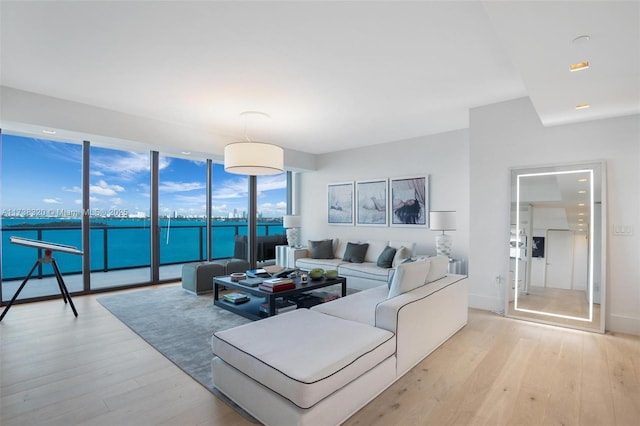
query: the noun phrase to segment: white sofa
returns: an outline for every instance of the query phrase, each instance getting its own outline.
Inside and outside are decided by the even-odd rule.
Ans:
[[[212,370],[214,385],[224,394],[266,425],[336,425],[343,422],[374,398],[464,326],[467,321],[468,302],[467,277],[460,275],[443,275],[441,265],[428,272],[434,264],[443,263],[433,259],[398,265],[390,290],[386,284],[308,309],[300,309],[213,334],[212,342],[213,353]]]
[[[414,254],[415,243],[403,241],[390,241],[372,240],[352,242],[368,244],[363,263],[354,263],[343,259],[349,241],[336,238],[327,241],[331,241],[333,248],[333,258],[313,258],[309,249],[309,255],[296,260],[295,266],[302,270],[308,271],[314,268],[320,268],[325,270],[336,269],[339,275],[346,278],[348,287],[360,290],[364,290],[372,288],[388,283],[397,265]],[[377,266],[377,260],[387,246],[397,249],[391,267],[387,268]]]

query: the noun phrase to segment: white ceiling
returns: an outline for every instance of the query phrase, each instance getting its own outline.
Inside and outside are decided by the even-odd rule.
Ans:
[[[222,152],[223,145],[244,137],[241,111],[254,110],[270,113],[272,119],[268,127],[249,124],[247,137],[310,153],[325,153],[468,127],[468,109],[529,95],[544,125],[551,125],[640,113],[640,3],[603,1],[539,2],[445,2],[441,1],[267,2],[175,1],[171,2],[1,1],[1,85],[199,129],[211,134],[211,151]],[[588,59],[592,67],[585,71],[569,73],[569,63]],[[588,43],[574,44],[571,40],[586,33],[592,37]],[[592,108],[576,111],[575,104],[589,102]]]

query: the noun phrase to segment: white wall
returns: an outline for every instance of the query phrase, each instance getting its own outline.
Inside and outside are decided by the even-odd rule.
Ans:
[[[416,241],[416,253],[435,255],[435,237],[438,232],[430,231],[425,227],[419,228],[345,226],[327,225],[327,184],[339,182],[379,178],[430,175],[430,205],[432,210],[456,210],[457,230],[446,233],[452,237],[452,257],[466,260],[468,256],[469,218],[469,146],[468,129],[428,136],[402,141],[317,156],[316,171],[301,173],[300,210],[303,223],[301,231],[302,241],[332,237],[360,240],[372,239]]]
[[[470,207],[469,286],[471,307],[503,311],[503,280],[500,286],[496,285],[496,276],[507,276],[509,253],[509,168],[514,167],[605,160],[607,167],[607,262],[606,329],[616,331],[640,334],[640,270],[638,225],[640,188],[640,116],[636,115],[546,128],[542,126],[529,99],[524,98],[477,108],[470,110]],[[635,236],[612,236],[611,228],[615,225],[634,225]]]

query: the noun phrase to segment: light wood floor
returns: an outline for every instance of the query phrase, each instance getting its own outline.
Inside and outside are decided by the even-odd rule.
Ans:
[[[346,425],[544,425],[638,425],[640,420],[640,337],[625,335],[602,335],[507,319],[486,311],[471,310],[467,326],[348,421]],[[91,296],[73,298],[80,315],[76,320],[61,300],[15,305],[0,324],[0,369],[0,425],[246,425],[250,424],[142,340],[108,312]]]

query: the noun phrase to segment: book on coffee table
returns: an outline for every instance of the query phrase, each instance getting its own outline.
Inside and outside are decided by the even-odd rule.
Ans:
[[[242,293],[229,293],[222,296],[223,300],[236,304],[239,304],[244,303],[249,301],[250,299],[246,294]]]
[[[247,270],[246,273],[248,277],[259,278],[266,278],[270,277],[270,275],[267,271],[267,270],[263,268],[261,268],[257,269]]]
[[[274,292],[287,290],[295,288],[295,284],[292,279],[286,278],[277,278],[275,279],[265,279],[262,284],[259,285],[259,289],[265,291],[270,292]]]

